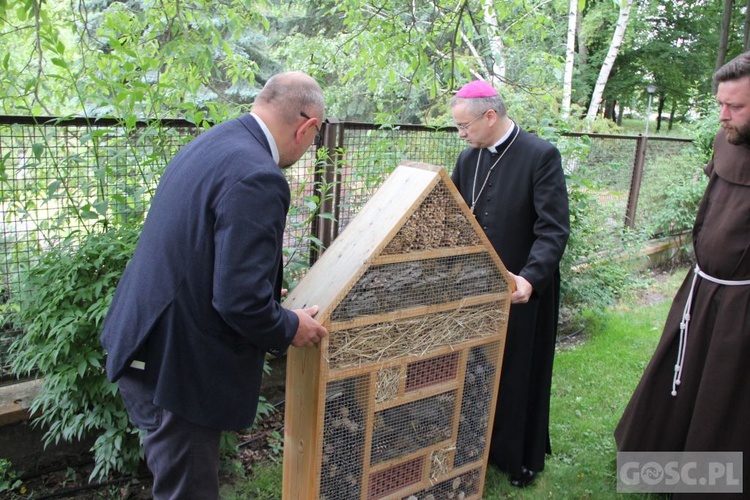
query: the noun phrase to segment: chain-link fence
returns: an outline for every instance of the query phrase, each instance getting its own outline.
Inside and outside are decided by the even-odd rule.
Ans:
[[[141,123],[136,129],[121,127],[115,120],[64,120],[21,117],[0,117],[0,211],[2,215],[0,258],[0,320],[7,318],[3,307],[18,285],[21,271],[47,249],[65,239],[75,238],[145,214],[162,170],[179,147],[200,132],[193,124],[175,119],[156,126]],[[311,150],[295,165],[286,170],[293,196],[285,238],[285,255],[289,280],[298,279],[314,256],[315,243],[329,244],[398,164],[405,160],[433,164],[451,170],[458,154],[466,145],[453,127],[438,128],[410,125],[388,127],[331,120],[323,124],[324,143],[320,151]],[[676,161],[692,149],[691,140],[645,139],[639,136],[605,136],[570,134],[555,139],[563,155],[567,174],[586,179],[586,187],[595,197],[605,220],[601,232],[647,224],[665,185],[675,180],[652,166]],[[20,331],[5,323],[0,330],[0,379],[7,373],[7,348]],[[648,202],[638,204],[639,189]]]

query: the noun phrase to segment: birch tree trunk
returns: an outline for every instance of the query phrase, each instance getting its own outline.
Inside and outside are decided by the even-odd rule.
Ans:
[[[483,0],[482,4],[483,16],[488,33],[488,37],[493,61],[493,65],[489,75],[491,84],[496,88],[501,87],[505,80],[506,72],[506,67],[504,55],[504,47],[497,19],[497,15],[492,0]]]
[[[634,0],[622,0],[618,21],[615,30],[609,49],[601,68],[592,96],[586,119],[590,121],[594,120],[596,116],[601,102],[604,89],[623,40],[628,21],[631,8],[633,4]]]
[[[564,121],[569,117],[571,107],[572,83],[575,55],[575,38],[577,22],[578,0],[570,0],[566,52],[566,59],[564,75],[562,103],[561,110],[561,117]]]

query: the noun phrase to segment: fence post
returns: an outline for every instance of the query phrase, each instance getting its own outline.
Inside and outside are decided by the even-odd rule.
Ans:
[[[321,133],[323,140],[321,145],[316,151],[314,179],[321,201],[311,222],[311,233],[322,242],[322,248],[312,245],[310,249],[310,266],[314,263],[331,243],[338,232],[339,206],[341,186],[340,177],[338,166],[342,156],[343,128],[339,120],[335,118],[327,118],[321,127]],[[325,148],[327,154],[322,161],[318,161],[317,153],[319,148]],[[320,218],[318,214],[332,214],[333,218]]]
[[[639,135],[636,141],[636,152],[634,162],[630,188],[624,223],[626,228],[634,229],[637,206],[642,179],[648,140],[648,136]]]

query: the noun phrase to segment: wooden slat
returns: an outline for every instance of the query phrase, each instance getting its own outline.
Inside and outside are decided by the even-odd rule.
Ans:
[[[451,446],[451,439],[447,439],[436,443],[403,455],[398,456],[373,465],[370,468],[370,473],[382,471],[403,463],[406,463],[420,456],[425,455],[425,461],[429,466],[430,456],[433,451],[440,450],[445,448]],[[409,489],[418,490],[410,487]],[[425,483],[425,487],[429,485]]]
[[[30,418],[30,407],[33,400],[40,390],[42,383],[42,379],[37,379],[8,385],[0,387],[0,426],[24,421]]]
[[[369,380],[369,394],[372,396],[364,407],[367,408],[365,420],[366,424],[365,433],[365,445],[363,450],[362,463],[362,474],[360,486],[361,496],[365,496],[369,486],[371,465],[372,444],[374,429],[374,419],[375,413],[373,409],[376,391],[377,377],[375,373],[371,373]]]
[[[493,386],[495,389],[493,392],[490,403],[490,412],[488,418],[489,423],[494,423],[495,412],[497,403],[499,384],[500,385],[502,366],[505,348],[507,326],[501,330],[501,334],[499,342],[499,354],[497,360],[498,363],[496,368]],[[488,463],[490,448],[491,437],[493,425],[489,425],[485,437],[485,448],[483,458],[483,463]],[[480,478],[480,492],[484,490],[486,475],[481,473]],[[510,300],[506,305],[508,312],[510,308]]]
[[[381,255],[372,260],[372,265],[380,265],[416,261],[420,261],[455,256],[468,255],[478,253],[488,253],[488,249],[483,246],[470,246],[468,247],[438,248],[398,254]]]
[[[320,345],[313,347],[297,348],[291,347],[287,355],[286,401],[285,410],[283,485],[282,490],[283,498],[314,498],[317,493],[316,485],[319,479],[314,475],[318,469],[316,461],[318,448],[322,448],[319,441],[318,425],[322,425],[322,419],[315,417],[323,412],[324,402],[320,397]]]
[[[446,441],[437,444],[403,456],[386,461],[371,467],[370,473],[373,473],[390,468],[401,463],[405,463],[421,455],[425,455],[425,477],[422,484],[416,484],[391,493],[387,498],[405,498],[410,495],[433,486],[429,478],[430,460],[431,452],[441,450],[449,444],[451,444]],[[483,465],[480,459],[460,467],[452,470],[444,477],[439,479],[438,482],[443,483],[454,479],[479,468]],[[466,495],[463,500],[481,499],[481,495]],[[484,478],[482,477],[478,491],[483,491]],[[486,474],[479,474],[483,477]]]
[[[458,384],[456,380],[452,380],[445,382],[425,387],[418,390],[408,392],[403,395],[375,405],[375,411],[380,411],[410,403],[451,391],[457,390]]]
[[[406,355],[395,358],[390,358],[380,363],[370,363],[360,366],[347,366],[329,370],[327,378],[328,381],[350,378],[382,369],[386,369],[399,366],[430,357],[442,355],[455,352],[455,346],[451,345],[440,345],[424,353],[420,356],[414,355]],[[496,333],[492,332],[485,335],[460,342],[461,349],[469,349],[476,346],[491,343],[499,341]]]
[[[461,412],[463,405],[463,399],[465,388],[466,376],[466,372],[469,359],[469,353],[471,348],[468,346],[461,351],[457,374],[458,386],[456,402],[454,409],[452,434],[456,439],[458,441],[459,430],[461,417]],[[451,460],[451,470],[453,470],[455,455],[454,453]],[[489,441],[486,441],[486,447],[489,447]]]
[[[330,333],[352,329],[380,323],[387,323],[404,320],[415,317],[425,316],[489,303],[500,302],[508,296],[507,292],[503,293],[498,293],[478,295],[464,298],[460,300],[441,304],[428,305],[396,310],[391,312],[374,315],[359,316],[355,319],[347,321],[336,322],[332,322],[329,329]]]

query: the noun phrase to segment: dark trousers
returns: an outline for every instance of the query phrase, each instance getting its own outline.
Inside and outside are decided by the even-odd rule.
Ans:
[[[146,430],[147,434],[143,441],[147,464],[154,477],[153,494],[156,500],[198,499],[203,500],[218,499],[218,489],[219,449],[221,430],[209,428],[192,423],[168,411],[153,404],[153,389],[142,370],[128,369],[119,382],[120,392],[132,422],[139,428]]]

